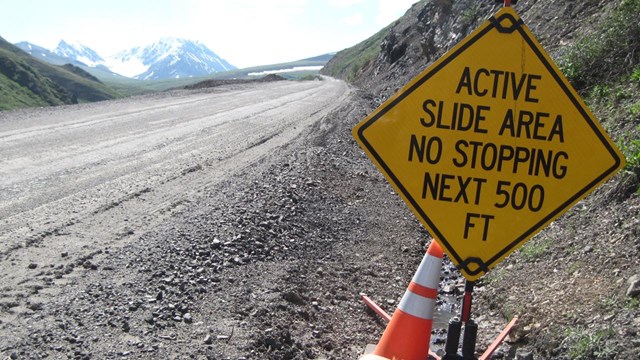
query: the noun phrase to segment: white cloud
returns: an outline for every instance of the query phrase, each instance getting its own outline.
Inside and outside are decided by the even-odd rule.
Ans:
[[[189,32],[178,36],[199,40],[226,60],[236,66],[241,67],[294,60],[287,57],[286,51],[296,50],[296,46],[305,45],[309,42],[305,37],[304,31],[300,31],[299,22],[306,10],[307,0],[240,0],[219,2],[206,0],[189,2],[188,16],[182,16],[183,24],[175,27],[174,31],[180,30]],[[256,60],[257,56],[264,60]]]
[[[342,23],[349,26],[355,26],[362,25],[364,21],[363,14],[361,13],[357,13],[353,15],[346,18],[342,19],[341,23]]]
[[[415,3],[419,0],[379,0],[378,14],[376,17],[376,23],[381,26],[386,26],[400,17]]]
[[[0,23],[0,35],[11,41],[28,41],[47,47],[55,47],[60,39],[76,39],[96,50],[104,57],[134,46],[144,45],[168,36],[198,40],[234,65],[241,67],[290,61],[342,49],[353,45],[367,38],[402,15],[415,0],[177,0],[154,0],[152,7],[147,1],[115,0],[101,0],[80,2],[76,0],[57,0],[55,7],[43,6],[48,0],[10,1],[2,9],[6,19]]]
[[[329,4],[330,6],[340,8],[344,8],[352,6],[358,4],[362,3],[366,0],[329,0]]]

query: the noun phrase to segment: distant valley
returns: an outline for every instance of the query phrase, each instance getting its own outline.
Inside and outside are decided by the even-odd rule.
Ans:
[[[21,42],[14,45],[41,61],[56,65],[70,64],[79,67],[95,76],[103,81],[112,81],[121,82],[127,79],[144,80],[161,80],[199,78],[210,76],[218,77],[226,79],[262,76],[270,74],[282,74],[318,72],[336,53],[331,53],[285,63],[259,66],[243,69],[239,69],[230,63],[200,42],[176,38],[163,38],[153,43],[121,51],[112,56],[104,57],[89,47],[80,43],[61,40],[56,48],[51,50],[29,42]]]
[[[114,55],[106,57],[87,46],[77,42],[61,40],[55,49],[49,49],[27,41],[11,44],[0,37],[0,110],[25,107],[69,104],[107,100],[132,95],[183,87],[211,79],[224,80],[245,79],[257,79],[270,74],[277,74],[289,79],[297,79],[316,76],[319,71],[336,53],[331,53],[285,63],[275,64],[238,69],[200,42],[176,38],[164,38],[150,44],[121,51]]]

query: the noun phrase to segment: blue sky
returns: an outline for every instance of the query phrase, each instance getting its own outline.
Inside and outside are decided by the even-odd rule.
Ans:
[[[405,13],[416,0],[54,0],[2,0],[2,21],[0,25],[0,36],[11,42],[28,41],[47,48],[55,48],[59,40],[78,41],[92,48],[104,57],[112,55],[119,51],[146,44],[164,37],[179,37],[202,42],[219,55],[237,67],[245,67],[291,61],[339,50],[353,45],[367,38]]]

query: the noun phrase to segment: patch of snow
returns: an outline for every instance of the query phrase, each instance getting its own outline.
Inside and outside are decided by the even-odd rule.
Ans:
[[[247,74],[250,76],[262,76],[272,74],[285,73],[289,72],[310,71],[318,71],[324,67],[322,66],[298,66],[291,68],[287,69],[269,70],[264,71],[260,72],[254,72]]]
[[[112,58],[108,59],[105,65],[112,71],[121,75],[132,78],[138,75],[142,74],[147,71],[149,67],[143,63],[140,59],[135,57],[131,57],[124,61],[118,58]]]
[[[81,62],[90,67],[95,67],[99,65],[103,64],[103,62],[97,62],[93,61],[87,57],[85,56],[80,56],[75,59],[80,62]]]
[[[154,72],[152,71],[151,73],[146,76],[143,80],[148,80],[153,78]]]

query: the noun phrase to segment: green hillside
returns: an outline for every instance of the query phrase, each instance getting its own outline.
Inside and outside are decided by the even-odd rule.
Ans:
[[[0,69],[0,110],[6,110],[15,108],[54,105],[65,104],[61,99],[65,95],[57,93],[49,86],[44,87],[45,91],[39,94],[5,76]],[[3,66],[1,57],[3,56],[0,53],[0,67]]]
[[[100,82],[91,75],[76,67],[50,65],[37,60],[0,37],[0,110],[23,107],[70,104],[81,102],[89,102],[105,100],[120,97],[119,93]]]
[[[363,41],[352,47],[343,50],[337,53],[332,60],[328,62],[322,70],[322,73],[338,78],[344,79],[347,81],[352,81],[357,77],[361,70],[373,61],[378,55],[382,41],[394,24],[391,24],[381,30],[371,37]]]

